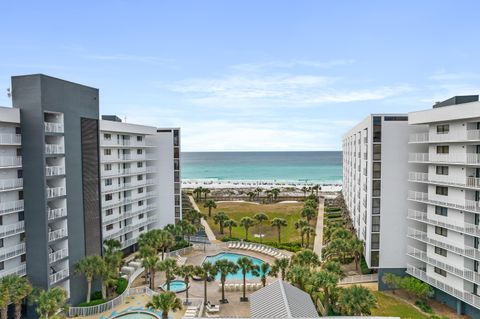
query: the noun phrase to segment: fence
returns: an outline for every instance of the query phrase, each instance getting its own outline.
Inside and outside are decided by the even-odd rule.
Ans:
[[[370,274],[366,275],[358,275],[350,276],[346,277],[339,282],[340,286],[342,284],[353,284],[358,283],[377,282],[378,280],[378,274]]]

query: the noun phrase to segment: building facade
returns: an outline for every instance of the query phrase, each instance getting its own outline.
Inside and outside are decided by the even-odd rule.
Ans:
[[[435,288],[436,298],[457,309],[458,313],[465,313],[475,318],[480,318],[480,248],[480,103],[477,95],[453,98],[435,105],[432,109],[409,113],[409,121],[411,129],[409,144],[410,148],[409,161],[410,165],[408,198],[410,203],[407,215],[410,224],[407,233],[409,240],[407,248],[408,260],[407,273],[428,283]]]
[[[406,223],[405,212],[407,208],[405,199],[407,195],[407,187],[405,182],[408,172],[408,117],[404,114],[372,114],[345,134],[343,138],[343,194],[357,237],[363,241],[365,246],[364,257],[369,268],[378,269],[379,273],[387,272],[403,273],[406,267],[405,244]]]

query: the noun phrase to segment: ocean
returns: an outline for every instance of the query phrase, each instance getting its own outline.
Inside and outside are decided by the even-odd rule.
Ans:
[[[217,180],[261,180],[302,182],[328,184],[340,184],[342,180],[342,151],[318,151],[314,152],[182,152],[182,179]]]

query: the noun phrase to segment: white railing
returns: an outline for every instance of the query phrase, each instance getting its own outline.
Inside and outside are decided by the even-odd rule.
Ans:
[[[139,210],[135,210],[123,212],[122,214],[115,217],[107,216],[103,217],[102,220],[102,224],[105,225],[113,223],[130,218],[134,217],[140,214],[156,209],[157,205],[151,204]],[[112,214],[113,216],[116,214]]]
[[[68,247],[61,249],[51,253],[49,253],[49,263],[53,263],[68,256]]]
[[[272,247],[267,245],[256,243],[247,242],[239,241],[229,241],[222,246],[224,247],[234,249],[241,249],[255,251],[269,255],[276,258],[291,258],[291,253],[283,250]]]
[[[461,291],[438,280],[427,275],[426,272],[414,266],[409,264],[407,267],[407,273],[429,284],[434,287],[444,291],[449,294],[477,308],[480,308],[480,297],[479,297],[467,292]]]
[[[410,219],[419,221],[433,225],[442,227],[453,230],[459,232],[468,234],[479,237],[480,235],[480,226],[473,224],[465,222],[460,222],[456,220],[452,220],[451,218],[439,216],[434,216],[439,219],[428,218],[427,212],[409,209],[407,215],[408,218]]]
[[[460,210],[465,210],[475,212],[480,212],[480,202],[472,200],[465,199],[463,203],[455,203],[442,201],[434,199],[430,199],[428,193],[422,192],[413,191],[409,191],[407,199],[412,200],[419,201],[435,205],[439,205]]]
[[[429,160],[429,154],[427,153],[409,153],[409,161],[414,162],[428,162]]]
[[[0,203],[0,214],[5,213],[9,213],[17,211],[20,211],[24,209],[24,201],[22,200],[18,200],[16,201],[12,201],[8,202]]]
[[[4,261],[4,260],[18,256],[24,254],[26,251],[25,247],[25,243],[21,243],[14,246],[2,248],[0,250],[0,261]]]
[[[20,145],[21,143],[21,135],[17,134],[0,134],[0,145]]]
[[[26,264],[22,264],[22,265],[10,269],[6,269],[0,272],[0,278],[10,275],[26,276]]]
[[[48,209],[48,213],[47,211],[48,216],[48,220],[52,220],[58,218],[63,217],[67,215],[67,209],[64,207],[62,208]]]
[[[53,274],[50,274],[49,277],[49,281],[50,285],[54,284],[59,281],[69,276],[69,269],[67,268],[65,268]]]
[[[14,224],[0,226],[0,237],[12,236],[13,235],[24,232],[25,231],[24,222],[25,221],[21,221]]]
[[[21,178],[12,178],[14,179],[10,179],[0,180],[0,190],[5,190],[19,188],[23,187],[23,179]]]
[[[53,176],[64,175],[65,173],[65,167],[63,166],[47,166],[46,169],[46,176]]]
[[[115,232],[108,235],[104,236],[104,240],[114,238],[120,236],[138,229],[141,227],[146,226],[150,224],[158,221],[158,217],[150,217],[148,218],[147,218],[143,221],[135,224],[126,226]]]
[[[0,156],[0,167],[20,166],[22,165],[22,158],[18,156]]]
[[[45,122],[45,132],[52,133],[63,133],[64,131],[64,125],[61,123]]]
[[[409,141],[409,142],[413,143],[424,142],[428,142],[429,140],[429,133],[427,132],[423,132],[425,133],[418,133],[410,134]]]
[[[50,242],[68,236],[68,233],[67,228],[63,228],[52,231],[49,231],[48,235],[49,239]]]
[[[48,154],[62,154],[65,152],[64,147],[63,145],[53,144],[45,144],[45,153]]]
[[[50,198],[62,196],[66,195],[66,189],[63,187],[56,187],[52,188],[47,188],[47,198]]]
[[[480,130],[467,130],[467,137],[466,135],[467,140],[480,140]]]
[[[465,186],[469,187],[478,188],[480,187],[480,178],[475,178],[477,177],[468,176],[470,177],[466,177],[466,181]]]
[[[106,204],[106,203],[102,205],[102,210],[113,208],[118,206],[125,205],[140,201],[141,200],[146,200],[155,196],[156,196],[155,192],[148,192],[143,195],[144,196],[133,198],[124,198],[121,200]]]
[[[411,200],[428,201],[428,193],[424,192],[410,191],[408,191],[408,199]]]
[[[409,180],[412,181],[416,181],[423,182],[428,181],[428,173],[416,172],[409,172]]]
[[[378,280],[378,274],[369,274],[365,275],[360,275],[348,276],[341,280],[339,282],[340,286],[342,284],[367,283],[365,282],[377,282]]]

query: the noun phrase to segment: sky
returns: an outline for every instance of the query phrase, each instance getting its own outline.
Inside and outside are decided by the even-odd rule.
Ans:
[[[430,108],[433,103],[457,95],[479,93],[480,83],[479,1],[319,1],[244,0],[214,1],[60,1],[0,1],[0,28],[2,35],[0,46],[0,106],[12,106],[6,93],[12,75],[43,73],[100,89],[100,114],[116,114],[128,122],[163,127],[182,127],[182,151],[300,151],[341,150],[341,136],[370,113],[399,113]]]

